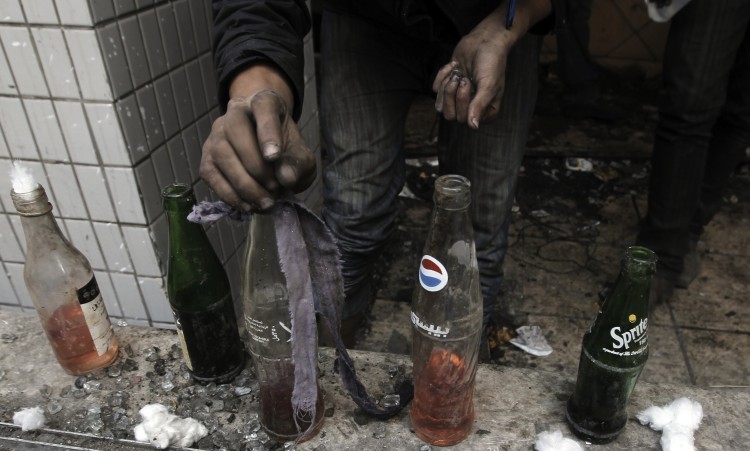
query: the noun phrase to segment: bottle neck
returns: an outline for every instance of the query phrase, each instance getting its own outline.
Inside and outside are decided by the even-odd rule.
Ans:
[[[30,192],[22,193],[11,192],[11,196],[16,210],[21,217],[21,221],[24,231],[28,251],[32,253],[34,249],[42,249],[56,242],[61,241],[67,245],[68,241],[63,235],[52,213],[52,206],[48,199],[44,189],[40,184],[36,188]]]
[[[173,184],[164,189],[162,193],[163,205],[167,216],[169,229],[170,255],[174,256],[176,251],[183,252],[192,249],[199,249],[210,245],[202,225],[190,222],[187,218],[195,204],[195,199],[191,186],[184,184]]]

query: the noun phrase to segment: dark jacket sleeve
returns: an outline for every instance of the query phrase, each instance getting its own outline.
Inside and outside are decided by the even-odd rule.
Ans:
[[[304,88],[304,67],[303,38],[311,29],[310,14],[304,0],[213,0],[213,52],[218,84],[218,96],[220,109],[224,112],[229,98],[229,85],[237,73],[256,63],[271,63],[284,73],[295,96],[294,119],[298,119],[302,107]]]

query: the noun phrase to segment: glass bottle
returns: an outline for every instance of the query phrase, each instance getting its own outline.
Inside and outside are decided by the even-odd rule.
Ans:
[[[215,382],[219,384],[229,382],[243,369],[245,356],[232,299],[230,283],[221,262],[210,243],[202,225],[190,222],[187,217],[195,203],[195,199],[192,188],[186,184],[175,183],[163,189],[162,196],[169,224],[169,250],[167,280],[167,291],[183,353],[184,360],[194,380],[201,383]]]
[[[314,424],[307,418],[295,418],[292,405],[292,394],[294,386],[294,365],[292,358],[290,309],[286,280],[280,265],[273,214],[254,214],[251,222],[243,278],[242,288],[246,328],[249,334],[249,349],[253,359],[260,387],[260,422],[265,431],[276,440],[301,442],[315,436],[322,427],[324,415],[324,403],[321,389],[318,385]]]
[[[655,252],[643,247],[634,246],[627,248],[615,286],[602,305],[594,322],[583,338],[575,391],[567,402],[566,417],[573,433],[590,443],[606,443],[615,439],[625,426],[628,419],[626,408],[630,397],[648,357],[648,333],[649,289],[657,258]]]
[[[471,430],[474,418],[473,398],[482,326],[482,300],[472,225],[468,212],[471,197],[470,182],[464,177],[456,175],[439,176],[435,183],[434,208],[418,275],[419,283],[414,292],[411,315],[413,340],[412,351],[414,390],[411,412],[412,424],[417,437],[431,444],[441,446],[453,445],[464,440]]]
[[[26,241],[26,258],[24,266],[24,278],[27,288],[56,357],[63,369],[71,375],[83,375],[108,366],[116,359],[119,347],[96,280],[88,259],[64,237],[52,213],[52,206],[42,185],[35,184],[36,188],[28,192],[18,192],[12,190],[11,195],[15,208],[20,215]]]

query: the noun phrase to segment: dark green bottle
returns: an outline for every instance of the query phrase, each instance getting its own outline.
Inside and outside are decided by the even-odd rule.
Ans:
[[[167,277],[167,290],[183,352],[183,357],[194,379],[201,383],[225,383],[230,381],[244,368],[244,347],[239,335],[237,322],[232,300],[230,284],[221,262],[210,243],[202,226],[188,221],[187,217],[196,201],[191,186],[184,184],[172,184],[162,190],[163,205],[167,214],[169,226],[169,255]]]
[[[575,391],[567,403],[566,418],[573,433],[590,443],[606,443],[615,439],[625,426],[628,419],[626,408],[630,397],[648,357],[648,332],[649,290],[657,259],[655,253],[646,248],[634,246],[627,249],[615,287],[604,302],[592,326],[583,338],[581,354]]]

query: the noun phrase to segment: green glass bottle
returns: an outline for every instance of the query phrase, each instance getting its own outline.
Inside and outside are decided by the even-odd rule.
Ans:
[[[657,259],[655,252],[642,247],[634,246],[628,248],[623,259],[620,272],[614,288],[603,304],[593,324],[583,338],[575,391],[567,403],[566,418],[573,433],[590,443],[606,443],[615,439],[625,426],[628,419],[626,408],[631,395],[648,358],[648,332],[649,290]]]
[[[239,335],[238,326],[232,300],[230,284],[221,262],[210,243],[202,226],[188,221],[187,217],[196,201],[191,186],[184,184],[171,184],[162,191],[163,204],[168,217],[169,229],[169,253],[167,277],[167,290],[183,352],[183,357],[194,379],[201,383],[225,383],[231,381],[244,367],[244,347]]]

